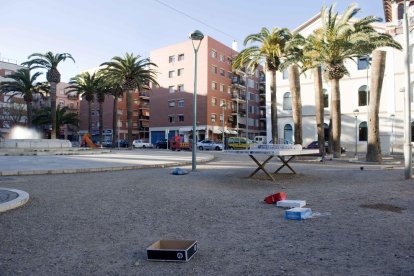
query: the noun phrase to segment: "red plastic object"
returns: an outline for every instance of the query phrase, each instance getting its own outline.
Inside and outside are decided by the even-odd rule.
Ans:
[[[270,196],[265,197],[264,201],[269,204],[274,204],[278,201],[284,200],[287,199],[286,194],[285,192],[279,192],[272,195],[268,195]]]

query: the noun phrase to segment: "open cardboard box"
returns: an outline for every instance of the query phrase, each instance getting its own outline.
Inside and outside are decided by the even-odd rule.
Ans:
[[[154,261],[172,261],[185,262],[189,261],[198,250],[197,241],[195,240],[160,240],[150,245],[147,249],[147,259]]]

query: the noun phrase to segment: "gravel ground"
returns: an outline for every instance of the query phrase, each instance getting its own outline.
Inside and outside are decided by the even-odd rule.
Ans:
[[[285,168],[276,176],[277,182],[267,181],[262,171],[252,179],[247,178],[253,169],[253,163],[248,157],[228,156],[217,153],[217,160],[197,166],[197,172],[181,176],[170,175],[172,168],[64,175],[49,175],[0,178],[0,186],[24,190],[30,194],[31,200],[24,207],[0,214],[0,275],[298,275],[414,275],[414,183],[403,179],[403,168],[370,165],[352,164],[341,161],[329,161],[325,164],[314,162],[291,162],[299,174],[289,174]],[[199,243],[199,252],[187,263],[153,262],[146,260],[146,247],[160,239],[196,239]],[[284,190],[290,199],[304,199],[318,216],[304,221],[289,221],[284,219],[284,210],[263,203],[264,196]],[[280,163],[269,163],[273,170]]]

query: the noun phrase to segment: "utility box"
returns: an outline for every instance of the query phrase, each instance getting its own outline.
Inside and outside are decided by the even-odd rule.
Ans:
[[[147,249],[147,259],[153,261],[167,261],[186,262],[190,260],[198,250],[198,245],[196,240],[160,240],[150,245]]]

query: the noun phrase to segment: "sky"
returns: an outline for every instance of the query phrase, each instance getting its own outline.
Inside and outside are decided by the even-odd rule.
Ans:
[[[336,3],[336,11],[341,13],[352,3],[357,3],[362,10],[357,17],[361,18],[369,15],[373,15],[384,18],[382,0],[301,0],[293,1],[271,0],[257,0],[253,1],[243,0],[166,0],[19,0],[9,1],[1,0],[0,5],[0,60],[21,64],[31,53],[45,53],[49,51],[56,53],[70,53],[77,63],[68,60],[60,64],[58,68],[62,75],[62,81],[66,82],[81,71],[94,68],[116,56],[122,56],[127,52],[147,58],[151,50],[182,42],[188,39],[188,34],[197,29],[230,47],[233,40],[238,41],[240,51],[243,47],[243,40],[247,35],[259,32],[261,28],[286,27],[292,30],[320,12],[321,8]]]

